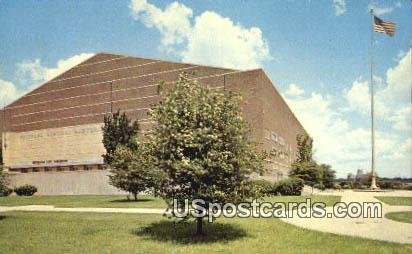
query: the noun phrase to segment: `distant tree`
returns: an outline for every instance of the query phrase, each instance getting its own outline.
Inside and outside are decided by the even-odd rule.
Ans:
[[[241,198],[241,191],[251,173],[262,171],[264,162],[263,157],[257,151],[256,147],[250,140],[250,134],[247,123],[243,117],[240,107],[241,97],[231,92],[215,90],[199,84],[188,79],[187,75],[182,74],[174,86],[162,92],[163,102],[152,109],[150,115],[156,123],[151,133],[150,137],[159,170],[164,173],[164,177],[159,187],[159,193],[171,206],[173,198],[194,200],[198,198],[203,199],[206,203],[217,202],[235,201]],[[202,218],[197,218],[197,234],[203,234]]]
[[[153,188],[153,181],[148,164],[151,157],[146,156],[149,154],[144,144],[139,144],[137,140],[137,136],[139,128],[137,121],[133,121],[129,120],[126,114],[118,111],[112,115],[107,116],[104,118],[103,135],[103,143],[107,153],[103,155],[105,163],[109,165],[111,174],[109,176],[110,184],[122,190],[132,193],[136,201],[137,199],[137,193]]]
[[[333,188],[335,184],[336,172],[333,170],[332,170],[330,165],[324,164],[320,164],[319,167],[321,177],[321,181],[325,188]]]
[[[364,173],[364,170],[358,169],[356,175],[352,181],[353,188],[358,189],[364,189],[370,186],[372,180],[372,176],[371,172]]]
[[[311,188],[316,187],[321,189],[328,188],[333,188],[335,179],[335,171],[333,171],[329,165],[324,164],[318,165],[317,163],[313,158],[313,139],[306,134],[299,134],[296,139],[297,143],[297,157],[296,161],[292,164],[292,168],[289,174],[292,177],[296,177],[302,179],[306,185],[313,187]]]
[[[150,150],[150,146],[146,143],[138,143],[132,148],[128,148],[122,145],[118,146],[114,154],[110,165],[111,169],[111,173],[109,177],[110,184],[118,188],[133,194],[135,200],[137,200],[137,194],[144,191],[151,191],[157,184],[157,180],[159,177],[157,174],[158,171],[154,169],[154,158]]]
[[[112,163],[114,154],[118,146],[121,145],[127,148],[134,149],[136,148],[136,143],[135,139],[137,135],[139,129],[138,122],[129,120],[125,112],[121,113],[118,111],[115,113],[104,117],[104,126],[102,127],[103,133],[103,144],[106,150],[106,152],[103,156],[105,163],[109,165]]]
[[[6,190],[7,186],[7,176],[5,172],[3,170],[2,150],[1,141],[0,143],[0,196],[1,196],[5,195],[2,193]]]
[[[12,191],[13,190],[8,187],[9,181],[8,176],[6,172],[4,172],[4,169],[2,164],[0,164],[0,197],[3,196],[8,196]]]
[[[305,134],[298,134],[296,138],[297,144],[297,156],[296,163],[312,162],[313,160],[313,141],[312,139],[309,135]]]
[[[354,181],[355,177],[353,173],[348,173],[347,177],[347,181]]]
[[[305,184],[313,187],[317,184],[322,182],[321,181],[322,176],[318,166],[315,161],[312,161],[308,162],[303,162],[299,163],[297,162],[292,164],[292,169],[289,175],[289,176],[299,178],[303,180]]]
[[[3,165],[3,159],[2,148],[2,144],[0,141],[0,166]]]
[[[292,165],[292,168],[289,174],[289,176],[298,178],[303,179],[304,183],[312,187],[317,183],[320,178],[320,172],[318,171],[318,167],[315,161],[313,161],[312,155],[313,143],[312,139],[306,134],[298,134],[296,138],[297,146],[297,157],[295,161]]]

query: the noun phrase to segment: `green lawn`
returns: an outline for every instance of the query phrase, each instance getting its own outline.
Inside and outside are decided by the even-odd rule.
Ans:
[[[127,208],[162,208],[166,207],[166,203],[162,199],[147,195],[139,195],[137,201],[134,201],[133,196],[129,201],[126,195],[68,195],[66,196],[30,196],[32,197],[16,196],[0,197],[0,206],[9,206],[32,205],[53,205],[57,207],[104,207]]]
[[[387,213],[385,216],[386,218],[397,221],[401,222],[412,223],[412,212],[408,211],[406,212],[397,212]]]
[[[77,195],[75,196],[38,196],[24,197],[18,196],[0,197],[0,206],[9,206],[32,205],[53,205],[57,207],[106,207],[129,208],[165,208],[166,204],[162,199],[147,195],[139,195],[137,202],[133,200],[127,200],[125,195]],[[298,196],[279,196],[275,197],[268,197],[263,200],[273,202],[305,202],[308,197]],[[324,202],[329,206],[333,205],[336,202],[341,201],[339,196],[315,196],[309,196],[312,200],[312,202]]]
[[[412,197],[398,197],[380,196],[379,196],[374,197],[385,203],[389,205],[398,206],[412,206]]]
[[[328,206],[332,206],[336,203],[341,201],[341,196],[326,195],[313,195],[311,196],[280,196],[268,197],[264,198],[265,201],[272,202],[296,202],[300,203],[305,202],[307,198],[310,198],[312,204],[316,202],[322,202],[326,204]]]
[[[405,245],[311,231],[293,226],[276,219],[256,219],[252,218],[244,219],[219,219],[214,223],[205,225],[206,236],[193,238],[194,224],[179,224],[173,228],[173,223],[160,215],[138,214],[105,214],[83,213],[7,212],[0,214],[0,253],[118,253],[257,253],[385,253],[412,253],[412,245]]]

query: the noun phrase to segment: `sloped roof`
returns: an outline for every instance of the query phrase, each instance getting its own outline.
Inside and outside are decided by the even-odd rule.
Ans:
[[[109,110],[113,100],[117,107],[131,110],[148,104],[146,97],[150,97],[151,102],[156,102],[157,98],[154,93],[155,86],[159,81],[174,82],[181,72],[185,72],[194,78],[199,79],[219,76],[240,71],[231,69],[221,68],[153,59],[136,57],[105,53],[99,53],[45,83],[7,106],[7,130],[16,131],[25,131],[35,129],[49,128],[96,122],[101,122],[103,117]],[[135,116],[140,118],[146,113],[142,113]],[[136,102],[139,99],[146,102]]]

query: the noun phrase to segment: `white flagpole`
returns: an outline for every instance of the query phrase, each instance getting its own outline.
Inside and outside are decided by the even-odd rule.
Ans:
[[[370,69],[371,95],[371,171],[372,177],[370,189],[377,189],[376,181],[375,148],[375,135],[374,102],[374,79],[373,75],[374,71],[374,43],[375,45],[374,38],[374,18],[373,7],[370,11],[371,15],[371,44],[370,55],[371,59],[370,64]]]

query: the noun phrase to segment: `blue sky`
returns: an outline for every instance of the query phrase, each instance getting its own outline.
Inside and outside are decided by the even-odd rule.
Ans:
[[[382,19],[397,22],[397,33],[393,38],[380,34],[375,34],[376,41],[377,125],[378,173],[383,176],[412,176],[411,105],[410,96],[412,77],[411,63],[412,5],[410,0],[390,1],[351,1],[347,0],[289,1],[161,1],[150,0],[114,1],[0,1],[0,102],[7,103],[96,52],[114,52],[133,55],[224,66],[244,69],[263,68],[282,93],[292,109],[315,140],[316,157],[320,161],[328,163],[342,176],[359,168],[369,169],[369,127],[368,104],[370,30],[371,24],[368,8],[372,6]]]

